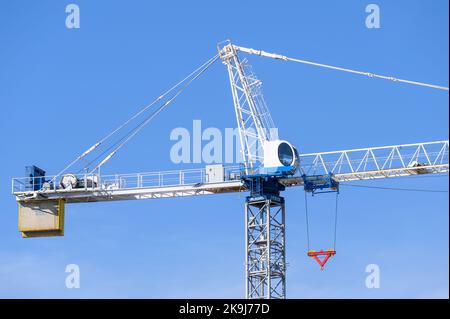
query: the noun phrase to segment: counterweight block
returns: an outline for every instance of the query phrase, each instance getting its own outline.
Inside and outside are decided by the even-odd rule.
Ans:
[[[19,202],[18,219],[19,220],[18,225],[19,231],[22,232],[22,237],[26,238],[31,237],[41,237],[64,236],[64,217],[65,201],[61,199],[60,200],[30,201]]]

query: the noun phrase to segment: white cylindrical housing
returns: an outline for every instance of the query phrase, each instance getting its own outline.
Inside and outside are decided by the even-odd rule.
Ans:
[[[284,173],[294,173],[298,167],[298,153],[296,149],[293,145],[288,142],[284,140],[276,140],[272,141],[266,141],[263,146],[264,154],[264,163],[263,161],[264,170],[268,173],[273,173],[277,172]]]

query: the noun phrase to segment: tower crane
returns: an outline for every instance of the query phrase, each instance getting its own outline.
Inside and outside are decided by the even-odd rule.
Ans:
[[[56,236],[64,235],[64,216],[65,204],[88,202],[165,198],[243,192],[248,193],[245,203],[246,297],[251,299],[264,298],[286,298],[285,201],[282,193],[286,188],[302,186],[306,193],[314,194],[327,191],[338,192],[340,183],[426,174],[449,173],[449,140],[302,154],[291,142],[279,138],[274,132],[275,125],[263,97],[261,88],[262,82],[256,77],[246,59],[242,59],[241,53],[310,65],[323,68],[439,90],[448,91],[446,87],[292,58],[286,56],[238,46],[227,41],[218,44],[216,55],[85,151],[56,175],[47,177],[45,171],[35,166],[26,166],[26,177],[12,178],[12,192],[19,206],[19,229],[23,237]],[[184,170],[107,175],[101,174],[100,170],[125,145],[162,111],[176,99],[189,85],[219,59],[227,68],[236,118],[243,161],[241,166],[208,165],[204,168]],[[139,118],[143,119],[120,139],[94,158],[79,173],[67,173],[75,164],[97,152],[107,141]],[[309,251],[308,255],[317,260],[322,267],[336,252],[332,249],[327,251]]]

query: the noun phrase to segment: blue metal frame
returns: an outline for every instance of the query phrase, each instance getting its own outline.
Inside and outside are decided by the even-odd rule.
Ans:
[[[25,186],[25,190],[30,191],[36,191],[41,189],[45,181],[45,171],[36,166],[32,165],[33,166],[26,166],[25,169],[26,181]]]
[[[309,175],[303,174],[302,177],[304,184],[304,191],[312,193],[312,195],[319,193],[338,192],[339,194],[339,182],[334,179],[332,173],[322,175]]]
[[[285,186],[279,183],[279,178],[286,175],[272,174],[267,174],[261,173],[261,169],[257,174],[245,174],[245,170],[244,166],[241,166],[241,171],[240,178],[245,184],[247,188],[250,192],[250,194],[247,198],[248,201],[262,199],[280,199],[280,192],[285,190]]]

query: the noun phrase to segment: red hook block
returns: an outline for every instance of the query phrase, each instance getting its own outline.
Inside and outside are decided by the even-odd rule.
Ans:
[[[326,251],[321,250],[317,252],[318,251],[312,250],[308,251],[308,256],[316,260],[319,265],[320,265],[322,271],[324,266],[330,257],[336,254],[336,251],[333,249],[329,249]],[[320,260],[320,256],[324,256],[324,258]]]

